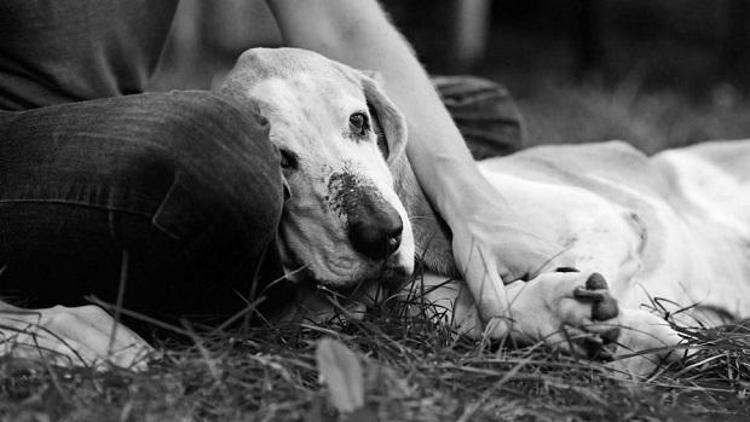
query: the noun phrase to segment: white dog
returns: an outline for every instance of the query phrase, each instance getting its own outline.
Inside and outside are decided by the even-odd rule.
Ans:
[[[653,347],[676,346],[681,339],[664,320],[640,306],[660,297],[669,312],[697,303],[689,314],[710,324],[750,316],[750,142],[710,143],[647,157],[622,143],[540,147],[478,163],[484,175],[516,210],[553,241],[566,245],[577,260],[577,268],[545,273],[527,282],[519,281],[503,286],[511,302],[505,328],[486,331],[526,341],[540,341],[579,354],[601,353],[605,344],[616,358]],[[404,152],[407,129],[403,118],[375,81],[366,74],[308,51],[293,49],[255,49],[244,53],[219,90],[222,94],[257,105],[260,113],[270,121],[270,139],[281,151],[283,169],[290,193],[280,231],[283,261],[293,277],[306,277],[333,288],[347,288],[361,283],[392,286],[412,273],[415,254],[428,272],[402,289],[402,295],[418,294],[444,322],[469,335],[481,336],[487,325],[474,306],[476,295],[493,290],[480,286],[466,286],[454,265],[447,233],[417,186]],[[58,308],[35,314],[47,319],[60,315],[76,315],[46,326],[53,330],[87,323],[97,326],[79,340],[84,347],[108,339],[112,320],[88,307],[85,314],[76,309]],[[315,295],[303,296],[286,314],[286,318],[317,318],[332,311]],[[123,349],[115,363],[126,365],[135,361],[147,346],[124,327],[114,339]],[[627,368],[640,373],[652,367],[648,359],[642,358],[625,360]],[[645,357],[680,356],[668,348]],[[369,293],[360,295],[367,302]]]
[[[494,335],[508,334],[524,341],[544,341],[551,345],[583,354],[596,353],[607,342],[616,358],[636,352],[660,347],[664,350],[624,362],[628,369],[641,373],[653,367],[646,357],[679,357],[671,348],[682,340],[661,317],[641,307],[655,298],[666,311],[710,325],[750,316],[750,142],[718,142],[665,152],[650,159],[622,142],[596,144],[539,147],[509,156],[479,162],[481,171],[515,209],[552,241],[564,244],[577,259],[577,271],[549,272],[527,282],[517,281],[504,287],[512,303],[508,312],[511,322],[505,331],[491,330]],[[424,262],[427,272],[402,292],[411,295],[418,285],[423,300],[433,305],[434,312],[463,333],[480,336],[487,324],[478,314],[472,293],[492,290],[445,279],[457,275],[446,234],[416,184],[403,151],[406,133],[403,119],[370,76],[310,52],[291,49],[257,50],[245,52],[220,91],[242,101],[258,101],[263,115],[271,121],[271,141],[293,156],[299,168],[286,172],[292,193],[282,231],[292,259],[287,263],[307,265],[323,284],[342,287],[364,279],[377,278],[377,267],[385,265],[389,274],[408,273],[411,268],[403,259],[412,249],[408,222],[403,213],[403,203],[412,219],[417,257]],[[341,183],[331,183],[342,170],[349,173],[353,191],[374,189],[386,203],[367,203],[368,211],[377,214],[379,206],[398,210],[404,228],[402,245],[389,260],[366,255],[345,241],[351,218],[331,211],[330,198],[341,196]],[[369,110],[365,117],[372,129],[379,122],[383,129],[379,152],[373,133],[364,142],[347,136],[352,114]],[[318,318],[331,312],[313,297],[303,297],[293,318]],[[360,262],[348,280],[331,278],[326,266],[350,265],[349,260]],[[396,198],[389,174],[382,174],[386,162],[397,179]],[[326,246],[309,250],[309,245],[321,242]],[[677,312],[695,304],[691,311]]]

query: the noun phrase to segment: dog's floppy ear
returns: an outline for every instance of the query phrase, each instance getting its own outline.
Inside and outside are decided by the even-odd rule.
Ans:
[[[405,118],[390,99],[386,95],[379,82],[380,76],[375,72],[363,72],[362,83],[368,106],[374,122],[374,128],[380,128],[382,134],[378,134],[380,144],[382,135],[385,141],[381,148],[385,148],[386,160],[389,165],[393,164],[400,155],[404,153],[407,137],[407,127]]]

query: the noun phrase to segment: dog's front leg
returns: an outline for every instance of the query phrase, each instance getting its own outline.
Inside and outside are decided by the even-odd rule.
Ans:
[[[407,294],[421,299],[420,311],[424,311],[455,328],[457,332],[475,337],[485,334],[495,338],[508,336],[524,344],[542,341],[551,346],[584,356],[591,356],[602,352],[602,346],[615,341],[619,334],[618,313],[617,303],[609,293],[606,281],[599,274],[569,273],[558,272],[543,274],[528,282],[518,281],[504,286],[509,302],[507,321],[504,325],[507,329],[503,332],[494,327],[488,330],[481,320],[471,293],[462,281],[451,280],[429,273],[411,285]]]
[[[585,357],[612,357],[611,366],[626,373],[641,376],[647,375],[662,362],[681,358],[691,352],[676,348],[683,339],[663,319],[645,310],[621,309],[609,293],[606,281],[598,273],[556,272],[543,274],[528,282],[518,281],[505,286],[510,302],[508,331],[503,334],[523,344],[542,342],[552,347]],[[486,333],[471,294],[463,281],[447,279],[427,272],[422,278],[410,284],[402,293],[410,304],[413,314],[422,313],[454,328],[457,333],[476,338],[486,335],[497,336],[497,331]]]
[[[404,286],[400,292],[400,298],[409,308],[409,312],[414,316],[422,315],[438,323],[445,324],[455,329],[458,334],[467,335],[474,338],[478,338],[482,335],[484,327],[472,296],[466,285],[463,281],[449,278],[445,276],[429,272],[425,272],[413,281]]]
[[[107,313],[99,307],[92,305],[73,307],[56,306],[51,308],[29,310],[13,307],[0,301],[0,354],[31,360],[43,360],[60,366],[88,366],[103,370],[108,365],[137,370],[146,369],[146,359],[153,351],[146,341],[128,328],[117,322]]]

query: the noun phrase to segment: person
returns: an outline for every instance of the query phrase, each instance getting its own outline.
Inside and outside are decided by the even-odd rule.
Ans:
[[[163,314],[208,314],[246,307],[247,281],[281,274],[273,243],[284,200],[278,154],[267,140],[267,126],[249,110],[207,91],[144,92],[144,86],[156,65],[176,8],[177,0],[79,0],[75,2],[47,2],[32,0],[0,0],[0,268],[0,295],[30,306],[77,305],[88,295]],[[387,92],[407,117],[410,133],[407,153],[424,191],[451,229],[455,262],[471,286],[484,321],[503,316],[507,305],[501,283],[526,278],[565,263],[563,249],[522,224],[509,204],[482,178],[457,128],[406,40],[390,23],[376,0],[333,0],[317,1],[267,0],[287,45],[313,50],[357,68],[381,72]]]

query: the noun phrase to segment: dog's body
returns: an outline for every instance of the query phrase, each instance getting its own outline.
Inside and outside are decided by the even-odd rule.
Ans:
[[[743,318],[750,316],[750,141],[711,142],[677,150],[666,151],[649,158],[626,144],[618,142],[572,146],[547,146],[524,151],[509,157],[486,160],[479,164],[483,173],[504,197],[544,232],[571,249],[579,269],[599,272],[608,280],[611,292],[624,309],[635,308],[648,301],[648,296],[665,298],[685,306],[695,304],[722,310],[727,314]]]
[[[591,347],[619,339],[616,355],[680,342],[679,336],[659,317],[641,308],[652,296],[671,300],[663,303],[670,312],[698,303],[695,314],[714,324],[726,317],[750,317],[750,141],[701,145],[648,158],[622,143],[538,147],[507,157],[484,160],[478,166],[506,202],[550,240],[565,245],[577,259],[578,272],[546,272],[532,280],[512,282],[503,287],[511,302],[507,334],[523,340],[541,341],[576,352],[588,352]],[[270,139],[282,152],[282,165],[290,193],[280,231],[282,255],[290,270],[302,265],[305,274],[330,287],[351,287],[362,281],[388,280],[388,285],[412,273],[414,255],[423,262],[426,272],[401,290],[404,295],[420,290],[422,300],[432,303],[435,314],[464,334],[481,335],[488,321],[480,321],[471,292],[482,294],[484,286],[466,286],[463,281],[448,281],[459,273],[453,263],[448,232],[425,199],[403,153],[407,133],[404,120],[373,79],[360,72],[307,51],[291,49],[257,49],[244,53],[219,92],[242,102],[254,103],[271,125]],[[332,309],[309,295],[285,314],[295,318],[318,318]],[[570,341],[570,336],[586,336],[586,342]],[[640,362],[629,367],[642,371]]]
[[[611,336],[606,327],[622,327],[612,354],[617,358],[648,350],[658,351],[617,362],[619,367],[642,374],[651,370],[660,358],[679,358],[685,354],[672,348],[683,340],[661,316],[670,313],[674,321],[684,325],[712,326],[750,317],[750,165],[750,140],[701,144],[648,157],[623,142],[535,147],[509,156],[478,161],[479,168],[507,203],[550,240],[566,246],[575,259],[578,272],[547,272],[532,280],[514,282],[505,286],[511,301],[512,332],[506,333],[521,341],[544,341],[553,346],[588,354],[591,344],[571,344],[571,337]],[[418,257],[423,261],[426,272],[403,288],[401,295],[413,302],[415,295],[421,298],[420,313],[426,309],[464,334],[481,337],[485,326],[463,281],[450,279],[455,270],[450,263],[450,242],[418,189],[407,177],[399,192],[410,214],[420,216],[413,220]],[[594,271],[604,276],[610,294],[619,302],[617,316],[592,317],[592,306],[576,296],[576,286],[583,286]],[[304,298],[302,317],[321,319],[329,316],[332,310],[321,303]],[[372,294],[361,299],[367,303]]]
[[[514,322],[506,333],[523,340],[542,341],[568,350],[589,353],[591,344],[570,342],[570,335],[594,338],[594,345],[620,338],[614,356],[621,356],[642,350],[676,345],[681,339],[662,318],[642,307],[654,299],[663,312],[677,313],[680,322],[688,323],[692,317],[709,326],[750,315],[750,222],[750,181],[750,171],[743,166],[750,161],[750,144],[747,140],[700,145],[666,152],[650,158],[623,143],[612,143],[537,147],[510,156],[479,161],[481,171],[507,203],[549,240],[567,246],[580,272],[549,272],[527,282],[518,281],[504,286],[512,303],[508,315]],[[424,263],[425,274],[402,290],[405,296],[420,290],[423,301],[439,305],[433,311],[464,334],[481,335],[488,322],[480,320],[471,291],[482,291],[482,286],[467,286],[461,281],[445,282],[460,271],[453,266],[449,237],[416,183],[404,155],[386,157],[397,182],[395,188],[412,221],[416,256]],[[306,296],[295,318],[330,316],[331,309]],[[287,55],[279,50],[250,52],[257,68],[259,60],[273,67],[273,54]],[[627,367],[641,373],[652,366],[646,359],[629,360]],[[290,49],[287,53],[304,61],[307,55]],[[276,102],[271,91],[260,102]],[[666,349],[656,357],[680,355]],[[365,303],[373,297],[369,293],[360,297]],[[688,312],[678,312],[684,307],[695,306]]]
[[[623,326],[616,357],[647,349],[676,345],[681,340],[664,320],[645,310],[644,306],[675,315],[677,321],[687,324],[711,326],[750,316],[750,140],[701,144],[682,149],[666,151],[650,158],[622,142],[538,147],[506,157],[485,160],[479,163],[481,171],[511,205],[552,240],[568,246],[583,274],[598,272],[608,281],[610,293],[619,302],[619,314],[613,323]],[[431,301],[454,302],[452,321],[465,332],[477,334],[482,326],[476,315],[470,295],[460,293],[455,284],[442,287],[429,295]],[[505,288],[522,290],[537,282],[554,283],[568,281],[568,273],[547,273],[528,283],[517,282]],[[652,366],[648,361],[627,362],[629,368],[641,373]],[[549,318],[543,306],[517,318]],[[524,332],[536,339],[543,339],[552,332]],[[429,284],[438,285],[446,278],[427,276]],[[544,326],[550,321],[529,322],[531,330]],[[658,357],[667,356],[668,347]]]

